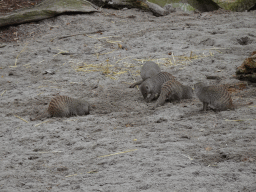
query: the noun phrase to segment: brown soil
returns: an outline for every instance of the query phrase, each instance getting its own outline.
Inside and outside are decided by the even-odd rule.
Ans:
[[[30,7],[35,5],[43,1],[44,0],[3,0],[1,1],[0,2],[0,16],[3,15],[5,15],[14,11],[18,9]],[[29,36],[29,33],[21,33],[15,26],[11,26],[9,27],[4,27],[0,28],[0,43],[7,42],[17,41],[18,40],[17,35],[18,31],[20,35],[19,39],[20,38],[24,38]]]

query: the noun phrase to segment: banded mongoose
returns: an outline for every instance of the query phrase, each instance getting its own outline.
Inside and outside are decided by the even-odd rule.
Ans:
[[[203,102],[203,111],[206,111],[208,106],[209,105],[213,106],[216,110],[221,110],[234,109],[234,105],[233,105],[231,97],[229,93],[224,85],[214,85],[208,86],[201,82],[194,85],[195,92],[200,101]]]
[[[46,117],[66,117],[75,116],[79,115],[80,116],[89,114],[90,110],[90,106],[88,102],[84,100],[77,99],[68,97],[69,96],[57,96],[53,98],[52,98],[49,104],[47,111],[38,117],[37,116],[34,120],[40,119]]]
[[[140,75],[142,79],[142,80],[136,82],[131,85],[130,84],[130,88],[134,88],[136,85],[140,85],[142,83],[147,79],[157,74],[161,71],[159,66],[154,62],[150,61],[147,61],[142,67],[140,71]]]
[[[156,75],[150,78],[149,78],[142,83],[140,87],[140,90],[143,96],[147,103],[153,100],[154,99],[158,98],[160,94],[162,85],[167,81],[171,80],[175,80],[175,77],[170,74],[171,73],[165,72],[161,72]]]
[[[158,107],[159,106],[164,104],[166,100],[171,101],[179,100],[184,99],[191,99],[193,96],[193,90],[191,87],[183,85],[179,82],[173,79],[164,83],[162,86],[160,95],[153,108],[154,109]]]

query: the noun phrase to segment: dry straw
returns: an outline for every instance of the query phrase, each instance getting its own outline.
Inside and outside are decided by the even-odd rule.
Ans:
[[[16,117],[27,123],[30,123],[28,121],[16,115],[13,115]]]
[[[100,156],[97,158],[107,157],[115,155],[117,155],[130,152],[138,150],[136,149],[131,149],[133,150],[129,150],[121,152],[111,154],[102,156]]]
[[[132,56],[125,57],[115,61],[115,57],[106,59],[105,62],[96,64],[90,63],[91,64],[84,62],[83,64],[81,61],[77,63],[70,61],[71,62],[75,65],[74,69],[78,72],[100,72],[104,75],[110,78],[115,80],[119,78],[119,76],[123,74],[128,73],[133,76],[139,76],[140,72],[140,71],[135,69],[135,65],[130,60],[134,60],[140,63],[143,63],[147,61],[153,61],[160,65],[171,66],[179,66],[177,65],[185,66],[195,60],[207,57],[211,57],[215,54],[211,51],[207,51],[209,52],[206,54],[204,52],[200,54],[196,54],[196,51],[191,51],[188,56],[185,55],[175,56],[173,52],[170,57],[154,59],[150,58],[140,59],[132,58]],[[109,54],[113,52],[117,50],[114,50],[114,51],[106,53],[97,54],[97,59],[100,55]],[[117,64],[121,64],[121,67],[118,67]],[[211,50],[216,50],[216,48],[212,48]],[[117,44],[118,41],[113,42]]]
[[[25,51],[28,44],[28,41],[23,48],[16,57],[15,61],[15,65],[13,66],[9,66],[12,67],[17,67],[17,65],[18,59],[21,53]]]
[[[35,126],[36,127],[42,124],[49,122],[51,120],[48,120],[44,121],[33,126]]]
[[[1,94],[2,97],[6,91],[5,89]]]

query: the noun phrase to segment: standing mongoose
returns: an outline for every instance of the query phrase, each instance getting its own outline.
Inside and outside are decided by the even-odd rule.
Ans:
[[[71,98],[67,96],[57,96],[53,98],[52,98],[49,104],[47,111],[38,117],[32,120],[35,120],[40,119],[46,117],[66,117],[75,116],[79,115],[80,116],[89,114],[90,108],[90,106],[88,102],[84,100],[74,99],[76,98]]]
[[[184,99],[191,99],[193,96],[193,90],[191,87],[183,85],[179,82],[174,79],[171,79],[163,84],[161,88],[161,92],[159,97],[154,106],[153,109],[157,108],[159,106],[164,104],[166,100],[171,101],[179,100]]]
[[[157,74],[161,71],[159,66],[154,62],[150,61],[147,61],[142,67],[140,71],[140,73],[142,80],[136,82],[131,85],[130,84],[130,88],[134,88],[136,85],[140,85],[142,83],[147,79]]]
[[[149,78],[142,83],[140,87],[140,90],[143,96],[147,103],[153,100],[154,99],[158,98],[161,92],[161,88],[162,86],[166,81],[173,80],[176,78],[169,73],[167,72],[161,72],[156,75],[150,78]]]
[[[203,111],[206,111],[208,106],[209,105],[213,106],[216,110],[221,110],[234,109],[234,105],[233,105],[231,97],[229,93],[224,85],[214,85],[208,86],[201,82],[194,85],[195,92],[200,101],[203,102]]]

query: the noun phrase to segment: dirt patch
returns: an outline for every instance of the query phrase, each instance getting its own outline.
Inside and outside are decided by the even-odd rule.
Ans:
[[[118,10],[104,9],[102,12],[90,14],[64,15],[32,24],[24,24],[13,27],[16,31],[40,31],[40,35],[28,36],[17,35],[18,40],[5,42],[0,50],[1,56],[0,97],[1,117],[0,142],[2,147],[0,151],[0,191],[61,191],[191,191],[255,191],[256,160],[255,153],[255,131],[256,123],[255,88],[252,84],[242,83],[234,77],[236,69],[255,49],[256,43],[255,28],[256,24],[255,11],[239,13],[227,12],[215,12],[204,14],[184,14],[181,10],[164,17],[155,17],[150,13],[135,9]],[[133,89],[127,87],[131,84],[140,79],[139,72],[141,65],[145,60],[152,60],[159,64],[161,70],[172,73],[182,84],[192,86],[199,81],[205,81],[210,84],[233,84],[230,89],[234,103],[241,104],[255,102],[251,105],[241,105],[234,110],[218,112],[211,111],[201,112],[202,105],[197,98],[172,103],[168,103],[154,110],[150,110],[154,103],[146,103],[137,87]],[[58,94],[78,98],[85,98],[92,106],[91,115],[67,118],[51,118],[44,121],[30,121],[30,119],[46,109],[51,98]],[[238,43],[243,37],[248,37],[248,43]],[[210,76],[217,76],[217,79],[206,79]]]

